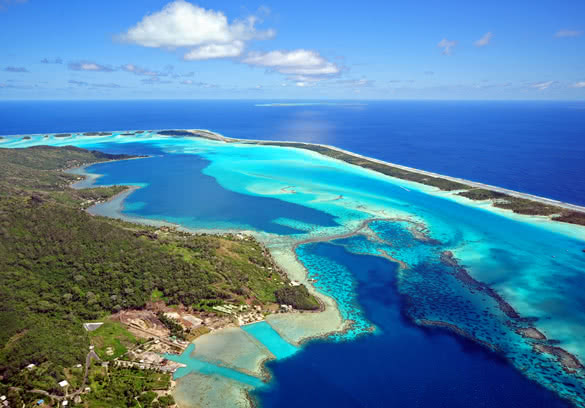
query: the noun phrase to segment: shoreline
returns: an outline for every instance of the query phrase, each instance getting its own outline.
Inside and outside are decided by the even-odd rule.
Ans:
[[[522,192],[484,183],[415,168],[363,155],[331,145],[315,143],[272,140],[246,139],[232,138],[207,129],[154,129],[145,131],[125,130],[101,131],[109,135],[84,135],[84,133],[100,133],[98,132],[84,132],[80,131],[66,132],[69,136],[62,139],[67,139],[76,135],[87,137],[108,137],[116,133],[122,133],[118,136],[123,136],[150,133],[155,133],[161,136],[176,137],[181,136],[185,137],[194,136],[227,143],[236,143],[301,148],[323,155],[323,154],[309,148],[314,147],[328,150],[350,156],[354,158],[381,165],[389,168],[393,168],[420,175],[430,177],[464,185],[473,189],[484,189],[492,192],[504,194],[514,197],[531,201],[545,205],[557,207],[564,210],[575,211],[585,215],[585,206],[561,201],[555,199]],[[15,138],[27,136],[42,136],[54,133],[40,133],[27,135],[23,134],[11,135],[4,135],[5,141],[9,138]],[[325,155],[325,156],[383,174],[379,171],[367,168],[362,165],[350,163],[346,161]],[[475,200],[462,196],[470,201],[484,202],[492,200]],[[401,180],[412,181],[401,177],[388,176]],[[432,185],[425,184],[417,181],[412,182],[432,187]],[[179,132],[184,134],[171,135],[171,132]],[[515,214],[530,216],[530,214],[515,213]],[[163,135],[159,132],[169,132]],[[459,191],[455,189],[447,191]],[[583,225],[577,224],[569,223],[573,225]]]
[[[295,254],[294,249],[299,245],[305,243],[321,241],[329,241],[346,237],[358,233],[364,227],[361,227],[355,232],[351,234],[347,234],[336,236],[325,237],[310,239],[296,243],[293,247],[293,255]],[[122,192],[117,194],[104,203],[96,205],[102,205],[112,201],[116,201],[117,198],[122,203],[127,196],[140,187],[141,186],[130,185],[126,185],[127,189]],[[561,356],[566,361],[572,357],[567,354],[562,354],[567,352],[559,348],[549,349],[542,349],[536,350],[540,352],[551,355],[556,355],[559,359],[559,363]],[[443,329],[451,330],[456,334],[463,335],[452,328],[446,327],[444,326],[445,322],[437,322],[429,321],[436,324],[427,324],[430,326],[436,326],[443,327]],[[125,216],[121,214],[121,206],[116,212],[120,214],[120,218],[130,222],[137,223],[141,223],[136,219]],[[161,223],[168,224],[163,221],[151,220],[146,218],[142,219],[145,224],[148,224],[157,226],[157,223]],[[314,338],[326,337],[330,332],[325,334],[314,336],[305,337],[299,344],[302,344]],[[221,233],[224,231],[220,230],[210,229],[212,230],[205,230],[206,233]],[[307,278],[306,269],[298,259],[296,260],[301,266],[305,272],[305,278]],[[182,227],[183,230],[193,233],[198,233],[194,230]],[[237,142],[245,143],[245,140],[231,139]],[[374,219],[370,219],[363,222],[365,224],[375,220]],[[83,168],[93,165],[88,163],[88,165],[82,166],[79,168]],[[289,272],[287,267],[282,267],[284,268],[288,276]],[[280,332],[277,328],[273,326],[274,330],[280,334]],[[135,158],[129,158],[127,159],[119,159],[122,160],[129,160]],[[284,340],[288,337],[282,336]],[[98,175],[92,182],[99,177]],[[258,234],[253,234],[254,236],[258,236]],[[359,157],[359,154],[354,156]],[[120,161],[118,160],[110,160],[113,161]],[[207,131],[208,134],[212,132]],[[314,289],[313,285],[310,287]],[[143,158],[141,157],[134,157],[137,158]],[[99,186],[92,186],[95,187],[101,187]],[[230,140],[229,138],[224,138],[226,139]],[[294,141],[289,143],[295,143]],[[334,150],[337,148],[331,148]],[[368,160],[374,160],[373,158]],[[97,164],[96,162],[92,164]],[[93,206],[89,208],[96,207]],[[176,225],[175,223],[171,225]],[[575,364],[580,364],[579,362]],[[542,199],[549,200],[544,198]],[[582,209],[585,211],[585,208]]]
[[[271,246],[265,234],[254,231],[247,231],[235,229],[194,229],[182,226],[178,224],[163,220],[158,220],[140,217],[129,216],[122,213],[124,201],[130,194],[143,187],[138,185],[122,185],[125,189],[111,197],[107,201],[95,204],[82,210],[93,216],[105,216],[136,224],[148,225],[155,227],[168,226],[192,234],[202,233],[219,235],[224,234],[239,234],[244,233],[250,235],[260,243],[263,247],[267,249],[274,262],[283,270],[291,280],[301,280],[309,285],[308,272],[305,267],[296,256],[294,249],[299,245],[295,243],[289,243],[284,246],[280,245],[276,247]],[[346,330],[345,325],[337,308],[335,300],[315,289],[311,283],[308,289],[316,296],[320,306],[318,310],[289,313],[282,313],[270,315],[262,321],[266,322],[285,339],[295,345],[300,345],[312,339],[327,337],[328,335]],[[302,316],[306,318],[332,312],[338,316],[339,324],[318,333],[313,333],[305,336],[301,335],[297,340],[283,334],[279,328],[274,326],[271,321],[279,318],[294,319]],[[103,162],[98,162],[66,170],[69,172],[74,169],[74,174],[85,178],[70,185],[71,188],[94,188],[107,187],[93,184],[101,175],[85,172],[86,167]],[[329,240],[328,237],[313,238],[318,241]],[[106,161],[111,162],[132,159],[128,158]],[[76,185],[88,182],[80,187]],[[286,258],[291,258],[296,265],[291,264],[291,259]],[[299,268],[296,274],[292,271]],[[337,235],[330,239],[338,239]],[[310,238],[307,242],[314,241]]]
[[[563,222],[550,216],[560,214],[564,211],[574,211],[585,217],[585,206],[569,203],[554,199],[521,192],[488,184],[414,168],[366,156],[331,145],[303,142],[280,141],[274,140],[242,139],[228,137],[205,129],[189,129],[184,131],[189,132],[194,136],[227,143],[237,143],[270,146],[300,148],[352,165],[403,181],[407,181],[439,190],[444,192],[451,193],[459,198],[465,198],[468,202],[484,203],[488,202],[490,207],[500,210],[505,210],[521,216],[539,216],[551,221],[560,222],[564,224],[585,226],[585,220],[583,223]],[[537,203],[543,205],[558,208],[558,214],[529,214],[515,211],[511,208],[496,207],[497,199],[473,199],[457,193],[478,190],[486,190],[492,193],[505,195],[519,199]],[[366,167],[370,163],[382,166],[390,170],[397,169],[401,171],[461,185],[468,189],[448,188],[444,189],[432,184],[426,184],[416,180],[411,180],[384,173],[378,170]],[[323,149],[342,154],[364,161],[366,163],[354,163],[326,154],[313,148]]]

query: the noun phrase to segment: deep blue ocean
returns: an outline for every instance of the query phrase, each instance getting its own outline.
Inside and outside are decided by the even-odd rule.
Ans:
[[[274,377],[268,388],[261,388],[255,394],[263,408],[323,407],[349,408],[366,407],[412,407],[455,408],[480,407],[507,408],[551,408],[570,407],[552,393],[526,378],[503,359],[470,341],[438,329],[415,326],[403,313],[403,302],[396,288],[396,265],[379,257],[350,254],[344,247],[328,243],[306,245],[312,254],[329,259],[348,268],[356,281],[359,306],[369,320],[378,327],[377,334],[364,336],[352,341],[337,343],[318,341],[306,345],[303,351],[290,358],[267,363]]]
[[[413,167],[482,182],[578,204],[585,205],[585,102],[516,102],[370,101],[350,106],[337,105],[264,107],[255,105],[268,101],[32,101],[0,102],[0,135],[53,132],[179,128],[206,128],[231,137],[303,141],[329,144],[377,158]]]

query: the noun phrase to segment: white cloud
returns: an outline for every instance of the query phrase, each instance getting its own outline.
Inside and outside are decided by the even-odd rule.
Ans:
[[[546,81],[544,82],[536,82],[529,85],[530,88],[534,88],[540,90],[545,90],[549,88],[552,85],[556,83],[556,81]]]
[[[457,41],[450,41],[445,38],[444,37],[437,45],[438,47],[443,48],[442,54],[445,55],[451,55],[455,46],[457,45]]]
[[[585,88],[585,81],[579,81],[581,82],[577,82],[572,85],[572,87],[577,88]]]
[[[491,40],[493,37],[493,33],[491,32],[487,32],[487,33],[483,35],[480,39],[474,42],[474,45],[477,47],[483,47],[489,44]]]
[[[571,37],[577,37],[582,36],[584,32],[581,30],[574,30],[562,29],[557,32],[556,32],[554,36],[558,38]]]
[[[257,17],[251,16],[242,20],[235,20],[230,23],[227,18],[221,11],[207,10],[182,0],[177,0],[168,4],[160,11],[147,15],[138,23],[119,37],[124,41],[148,47],[172,49],[182,47],[193,48],[183,56],[188,60],[195,60],[232,57],[239,56],[243,51],[245,42],[255,39],[266,39],[274,36],[274,30],[259,31],[254,27],[258,21]]]
[[[249,65],[266,67],[284,74],[312,76],[322,76],[338,74],[341,70],[336,64],[328,61],[315,51],[301,49],[289,51],[272,51],[264,53],[258,52],[250,52],[242,61]]]
[[[237,40],[228,44],[207,44],[193,49],[184,55],[184,59],[189,61],[192,60],[203,60],[217,58],[236,57],[242,54],[244,47],[244,42]]]
[[[77,71],[83,71],[104,72],[111,72],[115,70],[108,66],[102,65],[94,62],[88,61],[82,61],[80,62],[73,62],[68,64],[69,69]]]

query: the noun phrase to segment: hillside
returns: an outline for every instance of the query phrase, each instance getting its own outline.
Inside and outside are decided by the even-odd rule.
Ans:
[[[72,148],[36,147],[16,150],[0,149],[0,328],[0,369],[3,391],[7,385],[30,389],[34,388],[56,393],[60,392],[57,382],[65,379],[68,369],[84,362],[90,341],[82,326],[83,322],[99,319],[124,309],[141,309],[155,297],[164,300],[167,305],[179,305],[197,310],[209,310],[212,306],[224,303],[265,305],[276,302],[275,292],[290,282],[280,273],[263,247],[251,238],[241,239],[234,236],[194,235],[167,229],[158,229],[90,215],[83,210],[89,201],[103,200],[123,190],[120,186],[75,191],[67,186],[76,177],[61,171],[66,168],[100,161],[127,158]],[[39,368],[33,372],[24,368],[33,363]]]

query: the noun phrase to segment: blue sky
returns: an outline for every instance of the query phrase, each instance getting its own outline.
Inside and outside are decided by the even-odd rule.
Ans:
[[[469,1],[305,1],[210,1],[110,0],[94,1],[64,0],[0,0],[0,99],[112,99],[205,98],[304,99],[585,99],[585,1],[514,0],[481,2]]]

